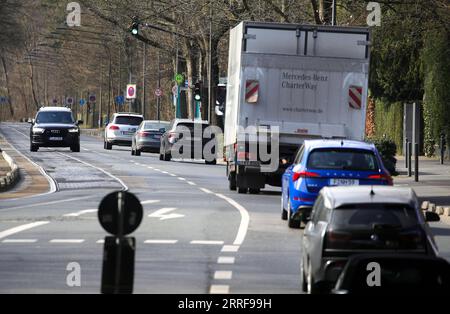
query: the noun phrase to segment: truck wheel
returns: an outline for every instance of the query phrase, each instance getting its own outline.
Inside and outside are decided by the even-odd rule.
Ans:
[[[229,189],[232,191],[236,191],[237,188],[236,183],[236,174],[233,172],[231,172],[228,177],[229,183]]]
[[[291,211],[291,207],[290,198],[288,198],[288,207],[287,212],[288,210],[288,215],[287,220],[288,218],[288,224],[289,228],[298,229],[300,228],[300,221],[296,220],[294,220]]]
[[[247,188],[237,188],[238,193],[241,194],[246,194],[247,192]]]

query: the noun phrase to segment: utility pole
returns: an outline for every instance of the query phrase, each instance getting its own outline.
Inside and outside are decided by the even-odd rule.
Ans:
[[[209,53],[208,80],[208,121],[211,125],[212,113],[211,115],[212,107],[212,1],[210,0],[209,4],[210,10],[209,31]]]
[[[102,118],[103,100],[103,63],[103,59],[101,56],[100,67],[100,84],[99,107],[98,126],[99,127],[103,126],[102,125]],[[95,115],[95,112],[94,113]]]
[[[336,19],[337,9],[336,0],[333,0],[332,5],[332,25],[335,26],[336,24]]]
[[[143,42],[143,78],[142,97],[141,112],[145,120],[145,111],[146,93],[146,44],[147,43]]]
[[[158,64],[158,89],[162,88],[161,87],[161,80],[160,57],[160,51],[158,50],[157,60]],[[160,103],[161,97],[157,97],[157,120],[159,121],[161,120],[160,113]]]

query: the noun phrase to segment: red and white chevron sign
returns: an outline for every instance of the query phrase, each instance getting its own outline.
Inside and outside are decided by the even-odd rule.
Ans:
[[[349,89],[349,106],[354,109],[361,109],[362,105],[362,94],[363,88],[359,86],[350,86]]]
[[[246,102],[249,103],[255,103],[258,101],[259,87],[259,81],[255,80],[247,80],[246,83]]]

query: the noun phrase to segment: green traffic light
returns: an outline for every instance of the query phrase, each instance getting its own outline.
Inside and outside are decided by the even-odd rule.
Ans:
[[[194,98],[195,98],[196,101],[200,101],[201,100],[201,96],[198,94],[196,94]]]
[[[138,29],[134,28],[132,30],[132,34],[135,35],[139,34],[138,33]]]

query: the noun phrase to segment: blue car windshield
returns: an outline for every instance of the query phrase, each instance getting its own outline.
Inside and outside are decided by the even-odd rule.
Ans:
[[[41,124],[50,123],[69,124],[73,124],[74,120],[71,112],[61,111],[63,112],[56,111],[54,112],[41,112],[37,115],[36,122],[36,123]]]
[[[311,152],[308,159],[307,166],[308,170],[343,170],[366,171],[378,171],[379,167],[376,156],[372,151],[366,150],[332,148],[334,149],[317,149]]]

